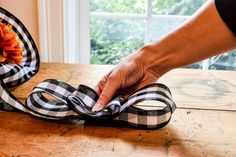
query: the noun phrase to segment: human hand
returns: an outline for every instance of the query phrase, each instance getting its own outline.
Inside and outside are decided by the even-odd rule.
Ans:
[[[143,47],[139,52],[131,55],[125,59],[122,63],[117,66],[102,79],[95,88],[95,91],[100,95],[99,99],[93,108],[93,111],[98,111],[105,107],[115,94],[124,94],[126,97],[132,93],[146,85],[154,82],[165,73],[173,69],[181,67],[195,63],[205,59],[236,48],[236,39],[234,34],[229,29],[222,20],[216,7],[214,1],[208,1],[198,12],[182,25],[165,36],[159,40]]]
[[[122,62],[118,65],[101,79],[98,84],[94,88],[100,97],[95,105],[92,110],[95,112],[95,111],[99,111],[103,109],[112,99],[115,95],[119,94],[123,95],[125,99],[139,89],[149,84],[156,82],[158,78],[144,63],[145,57],[141,55],[142,54],[138,52],[130,55]]]

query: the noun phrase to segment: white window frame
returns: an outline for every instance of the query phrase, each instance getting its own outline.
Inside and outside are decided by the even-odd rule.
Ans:
[[[38,12],[39,18],[38,16],[39,22],[39,38],[40,42],[39,51],[41,61],[46,62],[63,62],[63,45],[64,47],[63,40],[63,33],[59,33],[63,31],[62,25],[63,27],[63,21],[62,6],[63,8],[62,0],[38,0]]]
[[[131,19],[139,19],[146,20],[145,36],[144,39],[145,44],[149,43],[152,35],[151,29],[150,29],[153,19],[158,20],[164,19],[183,20],[189,18],[189,16],[169,15],[152,15],[152,0],[147,0],[146,10],[147,9],[146,14],[134,14],[112,13],[104,13],[90,12],[89,8],[90,0],[38,0],[39,4],[39,15],[46,17],[39,20],[40,26],[40,32],[43,32],[40,38],[40,50],[45,53],[42,53],[44,61],[56,62],[73,63],[90,64],[90,22],[89,24],[90,18],[94,18]],[[59,27],[51,24],[51,18],[59,18],[59,21],[63,21],[62,28],[58,28],[55,30],[61,30],[63,35],[58,37],[57,35],[55,39],[53,32],[49,32],[52,28]],[[203,69],[205,70],[209,69],[210,59],[206,59],[208,60],[203,61]],[[61,52],[54,52],[53,48],[57,43],[62,45],[58,51]],[[52,56],[54,56],[53,52],[58,54],[55,60]],[[49,6],[57,6],[57,9],[50,10],[52,7]],[[60,41],[56,43],[52,41],[55,40]],[[52,17],[52,15],[56,16],[58,17]],[[53,13],[56,11],[58,14]],[[59,3],[59,5],[54,3]]]
[[[40,46],[39,49],[41,61],[46,62],[71,63],[75,63],[88,64],[90,59],[89,53],[90,51],[89,28],[89,1],[85,0],[38,0],[39,29]]]
[[[65,62],[70,63],[90,64],[90,36],[89,31],[90,27],[89,20],[90,22],[89,9],[89,1],[87,0],[64,0],[64,40],[65,44],[64,51]]]

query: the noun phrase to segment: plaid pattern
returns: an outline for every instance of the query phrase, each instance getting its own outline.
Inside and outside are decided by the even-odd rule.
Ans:
[[[128,100],[123,102],[120,98],[121,96],[116,97],[107,105],[105,109],[99,112],[92,112],[91,109],[95,104],[98,98],[97,93],[92,89],[84,85],[81,85],[76,89],[65,83],[57,80],[50,79],[43,82],[37,85],[33,90],[30,96],[27,98],[26,103],[27,108],[37,116],[46,118],[53,119],[61,120],[67,118],[77,118],[89,121],[90,120],[96,120],[103,121],[112,120],[124,123],[141,128],[146,129],[150,129],[159,128],[164,126],[168,123],[171,118],[172,113],[175,111],[176,107],[175,103],[173,102],[170,90],[165,85],[157,83],[149,85],[138,91],[134,94],[129,97]],[[147,100],[153,100],[162,102],[166,106],[162,108],[157,110],[147,110],[141,109],[134,105]],[[43,95],[48,94],[57,100],[49,99]]]
[[[21,64],[19,65],[12,64],[0,63],[0,73],[1,85],[2,87],[4,83],[5,88],[4,89],[10,88],[18,85],[25,82],[38,72],[40,62],[39,59],[38,51],[34,42],[32,38],[27,30],[23,24],[13,15],[11,13],[0,7],[0,17],[4,23],[6,23],[12,25],[12,29],[18,34],[18,37],[22,42],[20,46],[23,48],[22,53],[23,59]],[[1,91],[0,105],[0,109],[9,110],[14,110],[13,106],[12,104],[14,99],[16,100],[13,96],[8,94],[10,92],[8,91],[2,90],[4,91]],[[4,101],[4,99],[7,100],[8,95],[12,98],[10,105],[9,102],[11,101]],[[5,99],[3,95],[7,97]],[[17,104],[17,102],[14,102],[14,104]],[[13,105],[18,107],[19,103],[18,105]],[[18,108],[22,109],[22,106]]]
[[[120,96],[115,97],[106,107],[105,109],[99,112],[91,112],[92,109],[99,97],[94,90],[84,85],[81,85],[76,89],[64,82],[52,79],[46,80],[39,84],[34,88],[24,104],[23,104],[7,89],[13,87],[25,82],[38,72],[40,62],[38,52],[34,42],[28,31],[24,26],[17,18],[7,11],[0,7],[0,18],[3,19],[3,22],[11,24],[13,26],[13,30],[17,33],[22,42],[23,52],[23,60],[21,65],[17,65],[2,63],[0,65],[0,109],[7,110],[19,110],[41,118],[56,120],[70,119],[77,118],[75,119],[107,121],[110,120],[124,123],[141,128],[147,129],[151,129],[163,127],[170,121],[172,113],[175,111],[176,107],[175,103],[173,102],[170,90],[165,85],[157,83],[149,85],[141,89],[132,95],[125,101],[122,100]],[[139,108],[135,105],[148,100],[161,101],[165,106],[156,110],[147,110]],[[53,98],[50,99],[44,95],[49,95]]]

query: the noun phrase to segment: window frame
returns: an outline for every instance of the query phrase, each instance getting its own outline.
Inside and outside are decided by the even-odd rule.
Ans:
[[[67,1],[69,0],[64,0],[64,42],[65,44],[64,49],[64,53],[65,61],[68,63],[90,64],[90,30],[90,25],[89,21],[90,21],[89,7],[90,1],[88,0],[73,0]]]
[[[90,56],[89,26],[89,1],[85,0],[50,0],[38,0],[39,30],[39,41],[40,39],[39,48],[41,61],[46,62],[69,63],[78,63],[89,64]]]
[[[90,0],[63,0],[63,9],[62,7],[63,14],[63,36],[64,46],[63,44],[64,52],[64,62],[69,63],[75,63],[90,64],[90,24],[90,18],[114,18],[135,19],[139,19],[146,20],[146,26],[145,30],[144,43],[146,44],[150,42],[152,32],[151,31],[151,26],[153,19],[161,19],[165,18],[172,19],[185,18],[187,19],[191,16],[173,15],[156,15],[152,14],[152,0],[147,0],[146,9],[147,10],[145,14],[136,14],[114,13],[106,13],[90,12]],[[207,59],[202,62],[202,69],[208,70],[210,65],[210,59]],[[75,20],[75,22],[72,21]]]

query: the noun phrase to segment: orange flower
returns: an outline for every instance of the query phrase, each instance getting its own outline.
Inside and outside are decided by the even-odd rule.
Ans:
[[[16,39],[17,35],[13,30],[12,32],[12,27],[13,26],[2,23],[2,21],[0,18],[0,63],[3,62],[7,63],[20,64],[22,60],[22,48],[20,47],[20,43],[21,41]]]

